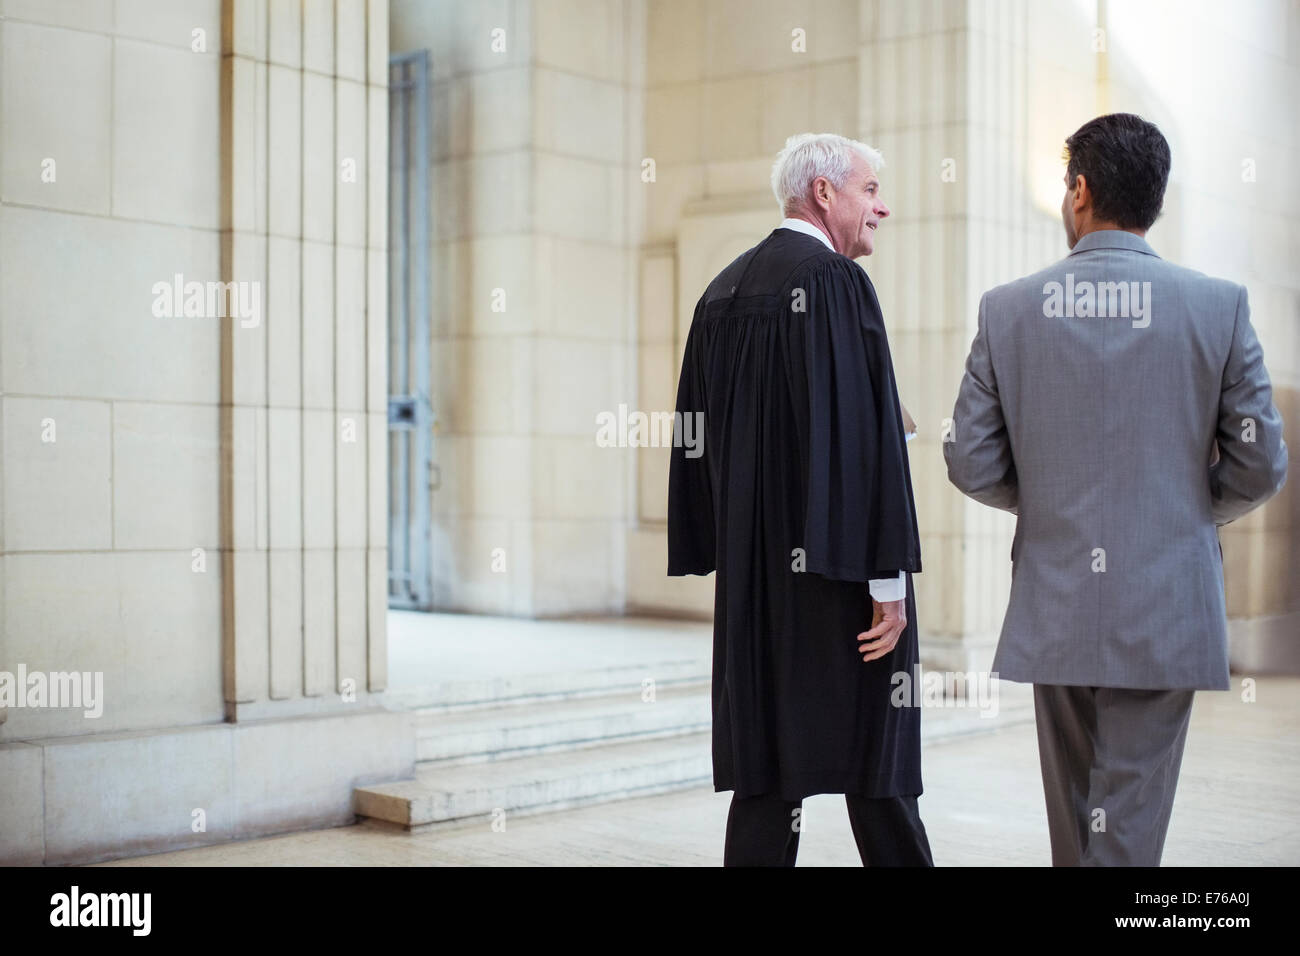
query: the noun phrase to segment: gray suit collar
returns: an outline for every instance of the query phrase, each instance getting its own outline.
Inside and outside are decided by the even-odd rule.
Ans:
[[[1097,249],[1120,249],[1138,252],[1160,258],[1145,239],[1127,231],[1112,229],[1091,232],[1079,239],[1069,254],[1070,256]]]

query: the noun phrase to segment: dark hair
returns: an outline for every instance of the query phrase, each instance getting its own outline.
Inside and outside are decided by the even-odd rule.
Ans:
[[[1157,127],[1134,114],[1115,113],[1098,117],[1085,124],[1066,140],[1065,153],[1069,183],[1072,187],[1078,175],[1083,175],[1092,194],[1094,215],[1100,221],[1113,223],[1122,229],[1148,229],[1160,214],[1171,162],[1170,146]]]

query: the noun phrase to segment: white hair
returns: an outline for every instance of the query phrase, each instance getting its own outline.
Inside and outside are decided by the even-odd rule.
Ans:
[[[842,189],[852,166],[852,157],[855,152],[864,158],[873,171],[879,171],[884,165],[883,155],[873,147],[837,134],[829,133],[803,133],[789,137],[773,165],[771,179],[772,190],[785,215],[806,201],[810,187],[817,177],[826,177],[835,189]]]

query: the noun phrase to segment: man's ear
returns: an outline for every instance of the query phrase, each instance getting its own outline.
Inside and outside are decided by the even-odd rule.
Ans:
[[[814,179],[813,185],[814,201],[823,208],[829,209],[830,201],[831,186],[829,180],[824,177],[818,177]]]
[[[1085,177],[1081,174],[1077,174],[1075,182],[1075,191],[1072,203],[1072,208],[1076,214],[1091,204],[1091,192]]]

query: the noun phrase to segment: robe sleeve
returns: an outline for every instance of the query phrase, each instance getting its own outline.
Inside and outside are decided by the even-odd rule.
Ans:
[[[862,582],[921,570],[920,551],[904,429],[887,337],[878,301],[866,272],[853,260],[839,256],[819,262],[800,282],[807,288],[807,315],[804,343],[809,419],[804,536],[808,570],[834,580]]]
[[[696,314],[689,331],[683,357],[675,407],[673,443],[671,450],[668,503],[668,576],[706,575],[716,569],[716,531],[709,445],[705,440],[704,420],[706,407],[705,366],[701,345],[702,332],[700,322],[701,306],[697,306]]]

